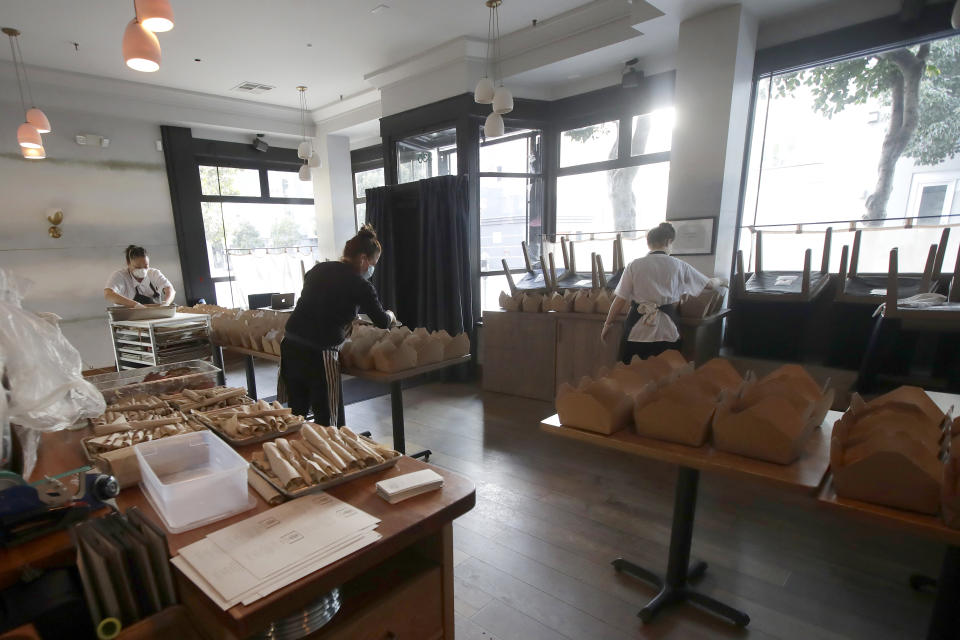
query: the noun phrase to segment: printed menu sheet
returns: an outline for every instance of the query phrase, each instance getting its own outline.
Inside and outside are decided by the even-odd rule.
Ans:
[[[180,555],[171,561],[222,608],[226,609],[239,603],[248,604],[380,539],[381,535],[374,531],[380,520],[328,494],[309,495],[289,502],[210,534],[206,538],[181,549]]]

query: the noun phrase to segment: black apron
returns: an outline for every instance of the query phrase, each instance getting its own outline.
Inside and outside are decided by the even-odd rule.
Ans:
[[[153,292],[153,296],[149,297],[141,294],[138,288],[135,287],[135,295],[133,299],[137,303],[145,305],[150,304],[159,304],[161,301],[161,296],[152,282],[148,281],[149,286]]]

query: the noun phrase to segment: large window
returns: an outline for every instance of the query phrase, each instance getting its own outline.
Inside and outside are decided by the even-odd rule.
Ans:
[[[483,308],[498,308],[497,299],[500,291],[506,287],[506,279],[502,274],[502,264],[505,259],[511,271],[518,273],[525,267],[521,243],[526,241],[532,259],[538,259],[541,248],[544,189],[542,172],[541,135],[540,130],[508,129],[505,136],[481,141],[479,153],[480,168],[479,183],[481,300]]]
[[[582,238],[594,234],[648,229],[665,219],[669,174],[669,157],[674,119],[673,108],[667,108],[619,120],[606,121],[564,130],[560,133],[560,159],[556,190],[556,234]]]
[[[201,203],[210,274],[216,288],[217,303],[223,306],[246,307],[248,294],[275,292],[298,292],[302,289],[301,262],[309,266],[319,259],[317,224],[311,183],[300,181],[295,172],[202,165],[199,169],[202,189]]]
[[[357,230],[366,221],[366,190],[368,189],[385,186],[385,175],[383,165],[375,168],[355,170],[353,174],[355,213],[355,222]]]
[[[923,268],[929,245],[938,241],[941,227],[960,224],[960,158],[954,157],[960,148],[960,119],[955,116],[960,107],[960,39],[953,37],[791,72],[766,75],[758,80],[740,240],[748,269],[752,268],[757,230],[764,230],[764,267],[772,270],[800,268],[805,248],[822,246],[822,237],[798,231],[819,233],[832,225],[834,234],[831,268],[836,271],[842,246],[851,244],[854,229],[863,231],[859,260],[859,271],[886,272],[890,248],[899,247],[901,270],[919,272]],[[954,230],[944,267],[952,269],[958,238]]]
[[[398,142],[396,146],[398,177],[398,183],[406,183],[437,176],[457,174],[457,151],[456,128],[450,128],[408,137]]]

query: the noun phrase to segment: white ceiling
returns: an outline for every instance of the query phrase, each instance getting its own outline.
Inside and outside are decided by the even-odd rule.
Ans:
[[[152,75],[129,70],[121,57],[121,38],[126,24],[133,16],[132,2],[111,0],[3,0],[0,4],[0,25],[22,30],[21,44],[27,65],[71,71],[289,106],[297,106],[296,84],[308,85],[308,107],[315,108],[369,88],[363,75],[405,59],[459,36],[486,37],[488,11],[481,0],[172,0],[176,27],[170,32],[158,34],[164,58],[160,70]],[[581,0],[508,0],[501,9],[501,30],[504,34],[530,24],[531,19],[543,20],[588,2]],[[244,80],[276,85],[276,90],[256,97],[228,91]],[[10,60],[9,46],[2,42],[0,59]],[[391,7],[374,14],[370,10],[382,3]]]
[[[640,67],[652,74],[672,67],[672,58],[676,51],[679,25],[689,17],[732,4],[731,0],[647,0],[663,12],[663,16],[640,24],[638,37],[576,56],[515,76],[512,81],[528,87],[561,89],[557,96],[567,94],[562,87],[583,79],[606,73],[618,74],[626,60],[638,57],[641,61]],[[760,26],[760,46],[767,46],[888,15],[897,11],[901,0],[741,0],[743,7],[758,19]]]
[[[305,83],[310,110],[371,90],[363,75],[395,64],[463,35],[485,39],[488,12],[482,0],[177,0],[171,0],[176,16],[176,28],[159,36],[164,58],[159,72],[152,74],[137,73],[124,66],[120,51],[122,31],[134,13],[130,0],[1,0],[0,26],[14,26],[22,31],[21,45],[28,65],[291,107],[297,105],[296,85]],[[679,23],[688,17],[737,2],[733,0],[647,0],[666,15],[637,25],[643,35],[521,73],[511,80],[522,86],[541,88],[569,85],[579,79],[617,71],[623,61],[634,56],[655,61],[670,57],[675,50]],[[761,21],[761,44],[766,26],[773,40],[791,39],[891,13],[898,8],[901,0],[740,0]],[[501,30],[504,35],[592,2],[585,0],[507,0],[501,8]],[[276,90],[260,95],[241,94],[229,90],[244,80],[276,85]],[[0,60],[10,60],[9,48],[0,42]],[[349,133],[359,136],[373,132],[372,126]],[[380,3],[391,5],[388,10],[370,13]],[[603,5],[618,2],[629,4],[631,0],[602,0]]]

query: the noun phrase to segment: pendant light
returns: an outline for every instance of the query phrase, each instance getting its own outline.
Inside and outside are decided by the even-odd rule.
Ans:
[[[501,84],[501,86],[496,89],[492,102],[494,114],[505,114],[510,113],[514,107],[512,92]]]
[[[503,84],[501,61],[501,40],[499,22],[499,10],[502,0],[485,0],[485,5],[489,8],[487,51],[485,75],[478,83],[474,93],[475,102],[482,104],[492,104],[492,112],[486,119],[484,125],[484,137],[495,137],[502,136],[505,131],[505,125],[501,114],[511,113],[514,107],[513,94]],[[495,82],[499,76],[499,88]]]
[[[51,127],[48,119],[41,109],[34,106],[28,109],[24,94],[23,87],[25,83],[31,105],[35,104],[33,98],[19,41],[20,31],[13,28],[3,28],[1,31],[9,38],[20,98],[25,120],[18,128],[17,137],[23,156],[32,159],[42,159],[46,156],[43,150],[41,134],[50,132]],[[23,82],[21,82],[21,72],[23,76]]]
[[[314,154],[311,142],[307,140],[306,131],[306,119],[307,105],[305,97],[306,86],[296,86],[296,88],[299,93],[299,106],[300,112],[302,141],[298,146],[298,157],[304,161],[298,172],[299,179],[302,181],[311,181],[311,160]]]
[[[143,27],[151,32],[158,33],[169,31],[174,28],[174,18],[172,9],[168,0],[135,0],[135,13]]]
[[[19,127],[17,133],[18,142],[21,147],[38,149],[42,147],[42,140],[40,135],[35,126],[27,122],[23,122]]]
[[[489,8],[487,40],[487,49],[484,64],[485,64],[484,75],[478,82],[475,89],[474,96],[475,102],[479,104],[492,104],[495,91],[493,80],[489,77],[492,71],[492,65],[491,58],[496,24],[495,19],[495,12],[502,0],[486,0],[485,4]]]
[[[505,125],[502,117],[499,113],[493,112],[486,118],[484,125],[484,135],[489,138],[502,136],[505,132]]]
[[[36,148],[21,147],[21,151],[22,155],[25,159],[43,159],[46,157],[44,148],[42,147]]]
[[[155,72],[160,69],[161,55],[161,49],[156,35],[151,31],[145,28],[136,17],[127,24],[122,41],[122,53],[127,66],[137,71],[146,72]]]

